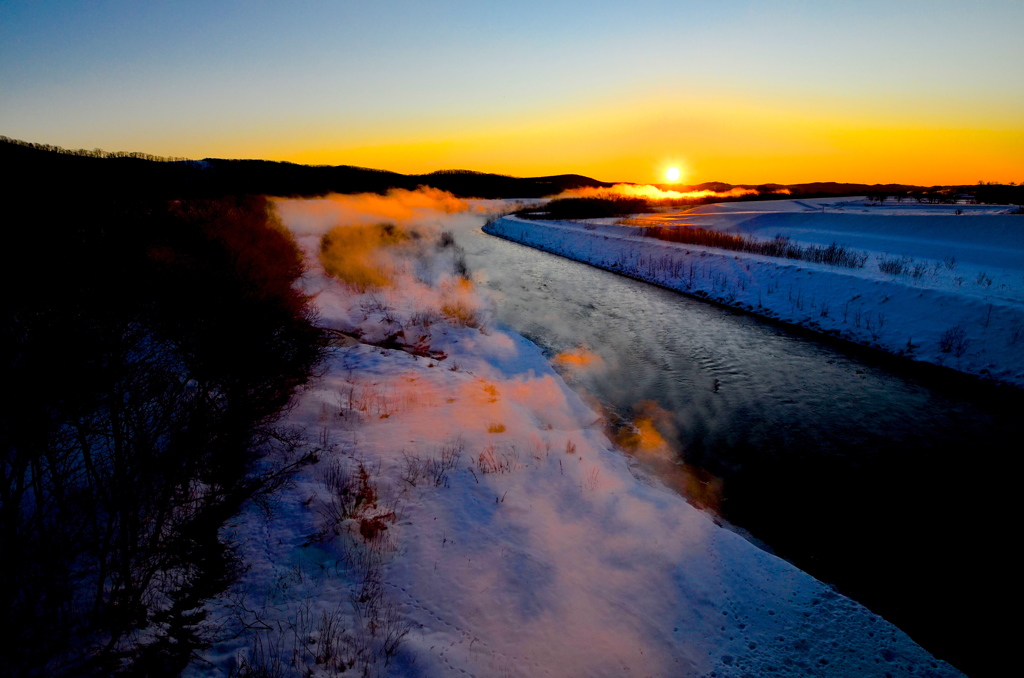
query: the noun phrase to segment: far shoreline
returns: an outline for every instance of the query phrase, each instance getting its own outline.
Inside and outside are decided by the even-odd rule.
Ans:
[[[1015,383],[1011,368],[1002,370],[1002,375],[996,371],[983,368],[971,371],[945,364],[946,353],[937,357],[904,354],[880,341],[869,342],[831,328],[825,328],[813,321],[805,322],[766,306],[759,307],[741,299],[729,300],[704,289],[688,289],[682,284],[636,270],[635,266],[608,262],[608,253],[624,242],[650,249],[651,241],[617,233],[623,227],[590,222],[532,221],[511,217],[503,217],[484,226],[483,233],[559,256],[642,282],[654,285],[715,306],[755,317],[759,320],[829,345],[838,346],[856,355],[866,356],[885,365],[898,366],[900,370],[916,377],[941,380],[947,383],[972,388],[996,388],[1011,393],[1024,393],[1024,383]],[[677,244],[653,240],[654,246],[669,257],[675,251],[680,258],[708,255],[712,258],[742,260],[735,252],[685,245],[686,254],[678,253],[679,248],[664,247]],[[592,247],[589,257],[582,249],[588,246]],[[797,273],[805,272],[801,266],[795,266]],[[594,254],[594,245],[601,250],[601,254]],[[889,299],[888,295],[883,295],[883,303]],[[768,257],[753,257],[763,260]]]

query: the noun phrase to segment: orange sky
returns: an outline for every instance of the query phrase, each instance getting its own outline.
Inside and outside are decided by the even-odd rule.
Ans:
[[[455,168],[529,176],[575,172],[606,181],[661,182],[668,166],[680,166],[684,182],[723,181],[737,183],[832,181],[938,184],[1024,181],[1024,49],[1017,30],[1024,24],[1024,2],[983,0],[967,5],[952,0],[833,2],[723,0],[718,3],[652,0],[634,5],[560,0],[480,3],[392,1],[388,3],[320,2],[267,6],[241,2],[97,3],[14,0],[0,4],[0,135],[70,148],[141,151],[165,156],[259,158],[323,164],[350,164],[413,173]]]
[[[1024,126],[1009,115],[967,121],[954,115],[877,114],[854,117],[837,110],[810,110],[775,100],[723,96],[704,100],[603,102],[593,106],[541,112],[532,118],[486,120],[457,129],[441,123],[428,134],[415,129],[404,138],[370,134],[354,143],[330,130],[319,131],[310,139],[272,156],[277,159],[316,164],[350,164],[386,168],[405,173],[428,172],[441,167],[483,170],[525,176],[574,172],[606,180],[662,182],[667,167],[680,167],[684,184],[715,180],[737,183],[832,181],[900,182],[922,184],[1024,181]]]

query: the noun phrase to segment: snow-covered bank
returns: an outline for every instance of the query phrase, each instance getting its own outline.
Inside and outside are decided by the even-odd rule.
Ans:
[[[678,216],[674,222],[764,238],[785,235],[800,243],[827,245],[835,241],[868,252],[868,264],[862,268],[848,268],[770,257],[642,237],[634,227],[603,223],[533,221],[505,216],[484,228],[487,233],[714,301],[904,356],[1024,387],[1024,218],[1005,215],[901,215],[892,210],[850,214],[831,205],[823,213],[821,202],[777,201],[713,206]],[[899,273],[882,273],[877,264],[888,260]],[[657,223],[670,226],[674,221],[662,219]]]
[[[320,228],[303,207],[313,201],[279,207],[285,222],[296,230],[314,268],[307,281],[328,325],[363,339],[339,341],[321,379],[306,390],[290,417],[293,424],[316,434],[320,461],[304,470],[266,513],[254,507],[236,520],[229,534],[249,569],[238,584],[208,607],[209,623],[221,636],[191,675],[224,675],[234,663],[254,675],[551,676],[709,676],[713,675],[952,676],[960,673],[933,658],[892,625],[789,564],[758,549],[655,482],[607,441],[600,418],[557,376],[539,348],[519,336],[488,327],[486,303],[472,283],[452,275],[458,252],[427,226],[386,254],[395,285],[360,291],[325,276],[317,262]],[[396,343],[400,331],[403,345],[425,346],[448,357],[441,361],[379,346]],[[470,323],[453,306],[475,312]]]

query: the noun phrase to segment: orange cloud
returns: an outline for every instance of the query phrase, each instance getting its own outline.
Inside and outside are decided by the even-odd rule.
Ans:
[[[372,287],[384,287],[392,284],[394,275],[386,258],[377,253],[381,248],[396,245],[409,239],[409,235],[403,230],[391,224],[337,226],[323,236],[320,247],[319,259],[326,273],[362,292]]]
[[[320,235],[340,224],[351,225],[370,225],[386,222],[402,225],[429,223],[443,216],[466,212],[485,212],[484,207],[435,188],[421,186],[415,190],[393,189],[382,195],[373,193],[347,194],[330,194],[322,198],[300,199],[279,199],[274,203],[281,218],[296,235]]]

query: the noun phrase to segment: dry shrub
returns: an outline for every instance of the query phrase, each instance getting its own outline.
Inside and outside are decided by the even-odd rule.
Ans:
[[[13,251],[45,253],[46,275],[38,275],[39,261],[17,256],[4,267],[9,280],[34,280],[4,300],[2,322],[7,360],[3,382],[15,396],[0,416],[4,440],[0,486],[0,626],[8,629],[0,646],[0,675],[44,676],[108,674],[147,675],[184,663],[201,638],[200,619],[190,612],[229,583],[237,572],[235,558],[217,536],[220,525],[251,497],[263,501],[303,456],[302,441],[278,423],[281,409],[315,369],[325,343],[308,299],[292,286],[302,272],[302,260],[291,238],[277,226],[262,197],[167,201],[161,198],[110,194],[78,199],[47,194],[45,216],[30,213],[41,202],[17,196],[26,211],[15,211],[9,223],[33,223]]]
[[[496,445],[488,445],[479,455],[476,460],[476,464],[481,473],[485,474],[492,473],[498,473],[502,474],[507,473],[523,468],[519,461],[519,454],[514,445],[503,451],[499,449]]]
[[[457,325],[467,327],[478,327],[481,323],[478,311],[476,307],[472,281],[465,278],[460,277],[456,281],[446,284],[442,291],[442,300],[440,311],[445,318]]]
[[[510,470],[509,460],[505,455],[501,455],[495,446],[489,445],[480,453],[476,463],[482,473],[504,473]]]
[[[322,473],[320,481],[329,494],[328,499],[323,502],[321,513],[326,523],[323,536],[339,534],[341,524],[352,518],[359,520],[376,513],[378,495],[375,482],[371,479],[370,470],[361,461],[353,470],[345,460],[335,459]],[[380,470],[375,468],[374,475]]]
[[[643,236],[666,241],[706,246],[767,256],[800,260],[858,269],[865,265],[868,255],[835,242],[827,246],[809,245],[802,246],[781,235],[766,240],[743,235],[735,235],[688,225],[676,226],[664,226],[650,219],[636,218],[628,218],[617,221],[621,225],[636,226]]]
[[[895,257],[890,258],[883,254],[878,257],[878,267],[881,272],[895,276],[904,274],[910,271],[913,259],[905,255],[897,258]]]
[[[337,278],[361,292],[373,287],[385,287],[391,284],[391,275],[387,265],[376,256],[376,251],[383,247],[397,245],[409,239],[409,234],[392,224],[337,226],[322,237],[320,247],[319,258],[327,274]]]
[[[469,307],[465,302],[459,301],[452,302],[443,304],[440,309],[442,314],[456,325],[470,327],[476,327],[480,324],[478,316],[475,310]]]
[[[401,479],[412,487],[416,487],[419,482],[428,474],[427,464],[427,460],[416,454],[402,451],[404,461],[401,472]]]
[[[374,539],[382,532],[388,530],[388,522],[394,522],[394,515],[391,513],[379,516],[369,516],[361,518],[359,522],[359,530],[360,534],[364,540],[370,540]]]
[[[962,325],[957,325],[943,332],[939,341],[941,353],[952,353],[958,358],[964,355],[970,343],[970,339],[967,338],[965,329]]]
[[[429,480],[436,487],[448,486],[450,474],[457,469],[466,448],[461,436],[457,436],[440,448],[438,457],[423,458],[418,455],[403,452],[404,462],[401,474],[402,480],[414,487],[423,479]]]

